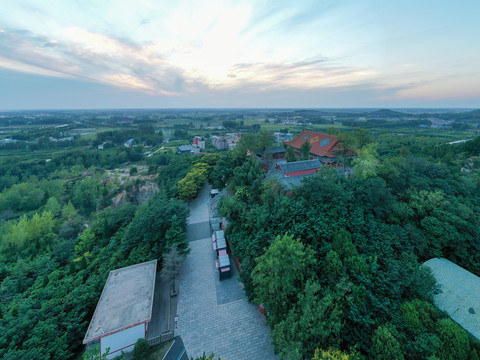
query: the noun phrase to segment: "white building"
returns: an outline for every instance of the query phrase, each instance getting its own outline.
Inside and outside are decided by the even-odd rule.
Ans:
[[[102,355],[110,348],[107,358],[111,359],[122,354],[132,351],[135,344],[139,338],[146,338],[148,327],[152,317],[153,302],[156,274],[157,260],[150,261],[111,271],[109,275],[82,344],[100,345],[100,351]]]
[[[277,144],[278,145],[282,143],[284,141],[289,141],[293,140],[293,134],[288,131],[288,133],[274,132],[275,141]]]
[[[206,144],[205,141],[205,137],[203,136],[195,136],[193,140],[193,146],[199,149],[205,149]]]

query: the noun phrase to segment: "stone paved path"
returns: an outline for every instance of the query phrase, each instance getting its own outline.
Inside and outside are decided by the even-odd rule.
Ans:
[[[271,345],[270,331],[256,305],[248,303],[247,299],[243,292],[243,286],[238,279],[238,275],[235,271],[232,278],[221,282],[218,279],[218,272],[215,266],[215,257],[210,236],[206,236],[205,228],[208,224],[209,217],[208,206],[209,187],[204,187],[196,200],[189,204],[191,211],[189,222],[189,237],[191,251],[183,266],[180,278],[180,286],[177,312],[179,317],[176,334],[182,336],[188,355],[194,358],[203,354],[213,353],[224,360],[261,360],[277,359]]]

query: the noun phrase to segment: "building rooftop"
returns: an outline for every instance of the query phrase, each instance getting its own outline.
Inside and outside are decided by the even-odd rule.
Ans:
[[[448,313],[451,318],[476,338],[480,340],[480,279],[479,277],[448,260],[441,258],[434,258],[423,263],[430,268],[437,282],[437,287],[434,293],[434,303],[439,309]]]
[[[181,145],[177,147],[180,152],[188,152],[192,151],[193,147],[190,145]]]
[[[141,324],[151,320],[156,273],[157,260],[142,263],[114,270],[110,272],[84,339],[84,344],[135,325]]]
[[[290,191],[294,188],[303,185],[305,180],[310,177],[316,174],[308,174],[293,176],[287,176],[277,170],[276,172],[269,172],[267,175],[267,179],[272,179],[279,183],[284,191]]]
[[[322,165],[320,161],[321,160],[315,159],[311,160],[307,160],[299,161],[284,163],[279,164],[280,170],[284,173],[288,173],[300,171],[310,170],[317,169],[323,166]]]
[[[300,149],[304,142],[309,142],[311,146],[310,153],[318,156],[327,157],[334,156],[334,150],[337,146],[338,141],[334,135],[311,131],[303,130],[301,134],[291,141],[287,143],[296,149]]]
[[[266,153],[269,154],[281,154],[286,152],[285,148],[282,146],[272,146],[274,147],[270,147],[266,148]]]

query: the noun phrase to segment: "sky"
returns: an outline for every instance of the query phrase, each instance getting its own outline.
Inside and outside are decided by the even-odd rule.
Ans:
[[[476,0],[388,0],[264,0],[249,1],[195,0],[1,0],[0,25],[0,110],[34,109],[155,108],[256,108],[419,107],[480,108],[480,1]]]

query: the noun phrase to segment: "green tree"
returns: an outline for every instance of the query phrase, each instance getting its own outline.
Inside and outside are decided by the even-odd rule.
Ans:
[[[246,186],[252,186],[255,181],[263,178],[265,174],[261,167],[259,161],[255,158],[251,157],[240,166],[235,168],[233,177],[231,180],[231,188]]]
[[[70,201],[63,207],[62,212],[62,216],[65,218],[71,218],[77,215],[77,212],[75,208],[71,202]]]
[[[359,128],[357,128],[357,129],[353,131],[353,136],[355,140],[355,145],[356,145],[358,149],[362,149],[371,142],[371,139],[369,135],[370,131],[365,129]]]
[[[371,177],[375,177],[377,174],[377,168],[379,165],[378,154],[373,143],[363,148],[359,155],[358,159],[355,160],[355,165],[353,169],[354,176],[365,179]]]
[[[135,344],[134,346],[133,355],[134,360],[142,360],[146,359],[150,349],[150,346],[147,340],[143,338],[139,338]]]
[[[323,273],[325,276],[331,279],[336,279],[336,277],[340,274],[342,267],[342,261],[341,261],[339,256],[334,250],[330,250],[327,254],[322,265]]]
[[[286,158],[287,162],[294,162],[298,159],[297,158],[294,148],[291,146],[287,146],[286,151]]]
[[[138,251],[143,249],[158,258],[162,256],[165,250],[177,245],[179,250],[183,255],[187,250],[187,244],[185,243],[186,225],[186,220],[189,210],[175,199],[168,199],[162,194],[157,194],[147,203],[139,208],[134,218],[129,225],[125,235],[122,240],[122,245],[123,251],[131,251],[134,247]]]
[[[178,197],[182,200],[189,201],[195,198],[202,187],[207,180],[210,167],[207,163],[195,163],[185,177],[178,182]]]
[[[311,360],[360,360],[359,356],[355,353],[349,354],[333,348],[330,348],[326,350],[320,349],[316,349],[314,356]]]
[[[475,350],[477,349],[472,349],[472,351],[471,351],[469,356],[469,360],[480,360],[480,358],[477,351]]]
[[[401,349],[401,345],[397,339],[394,336],[387,326],[379,326],[375,331],[372,338],[371,358],[377,360],[403,360],[404,356]]]
[[[295,302],[298,293],[302,291],[306,275],[315,262],[312,249],[303,245],[298,239],[294,240],[293,235],[286,234],[282,236],[277,236],[273,242],[264,254],[256,260],[257,263],[251,275],[255,290],[255,301],[262,304],[269,314],[268,321],[271,324],[277,324],[288,315],[289,311]]]
[[[337,143],[337,148],[338,150],[333,153],[337,156],[338,161],[343,167],[345,172],[346,167],[350,166],[352,157],[355,153],[354,149],[351,145],[353,141],[351,135],[347,133],[343,132],[336,133]]]
[[[45,210],[50,211],[55,217],[59,216],[59,215],[61,211],[61,205],[60,205],[55,197],[50,197],[47,202],[45,206]]]
[[[232,155],[232,152],[224,152],[218,160],[211,173],[211,177],[212,185],[215,188],[223,189],[227,184],[229,180],[233,175],[234,168],[238,165],[235,159]]]
[[[335,294],[329,291],[323,291],[319,283],[314,281],[308,280],[303,292],[299,294],[297,304],[293,305],[287,317],[278,324],[274,326],[272,334],[273,341],[276,350],[282,358],[295,359],[301,359],[313,357],[316,347],[338,346],[341,340],[340,333],[342,326],[342,321],[343,315],[340,303],[336,298]]]
[[[267,148],[273,146],[274,142],[273,132],[265,130],[263,130],[259,132],[257,139],[257,143],[255,149],[255,150],[259,151],[263,153]]]
[[[307,141],[306,141],[301,145],[300,150],[301,155],[302,153],[302,160],[308,160],[311,148],[311,144]]]
[[[418,299],[414,299],[404,303],[400,306],[400,310],[403,318],[409,327],[413,330],[417,331],[424,330],[433,331],[435,328],[436,321],[439,317],[439,313],[435,306],[428,302]]]
[[[93,346],[87,351],[83,354],[82,359],[83,360],[107,360],[107,356],[109,352],[110,348],[107,348],[105,352],[101,355],[100,354],[100,347],[98,344],[97,346]]]
[[[407,148],[409,147],[403,146],[402,146],[399,151],[399,155],[403,157],[407,157],[411,154],[409,149]]]
[[[438,335],[442,343],[436,355],[442,360],[468,360],[470,352],[470,347],[467,332],[449,318],[438,320],[437,325],[437,329]]]

